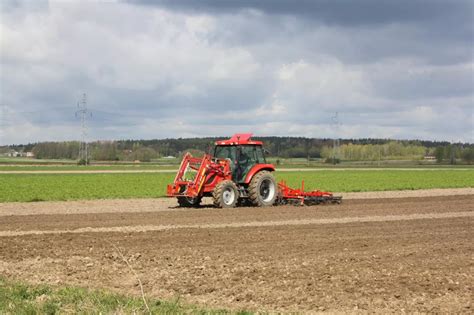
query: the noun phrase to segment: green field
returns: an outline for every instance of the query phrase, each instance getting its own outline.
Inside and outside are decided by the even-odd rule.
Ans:
[[[71,160],[48,160],[25,158],[12,158],[0,157],[0,171],[53,171],[88,170],[144,170],[167,169],[177,169],[180,163],[180,159],[167,159],[163,158],[148,162],[137,163],[120,161],[121,162],[105,161],[93,161],[91,165],[85,166],[78,166],[77,161]],[[266,160],[274,165],[279,169],[283,168],[287,169],[298,168],[320,168],[324,169],[343,168],[391,168],[395,169],[400,168],[445,168],[449,169],[458,168],[470,168],[474,169],[474,165],[464,164],[461,163],[453,165],[445,164],[439,164],[431,161],[398,160],[376,161],[345,161],[336,165],[325,163],[321,160],[309,160],[302,158],[279,158],[271,157]]]
[[[340,171],[295,172],[287,172],[278,174],[277,177],[286,181],[289,186],[296,187],[300,186],[302,180],[304,180],[306,190],[311,189],[318,189],[339,192],[383,191],[392,190],[409,190],[439,188],[453,188],[474,187],[474,170],[346,170]]]
[[[182,304],[177,298],[175,301],[166,301],[146,298],[149,311],[141,297],[132,297],[113,293],[103,290],[91,290],[75,287],[55,287],[47,285],[30,285],[19,282],[11,281],[0,277],[0,314],[7,314],[107,314],[145,314],[149,313],[154,314],[252,314],[246,311],[236,312],[231,312],[224,310],[215,310],[203,309],[196,306]]]
[[[33,164],[35,165],[42,164],[46,165],[52,163],[57,165],[64,164],[68,164],[73,165],[77,164],[77,161],[68,159],[56,159],[52,160],[46,159],[36,159],[20,157],[10,157],[0,156],[0,164],[9,164],[7,165],[13,164],[24,165]]]
[[[68,165],[1,165],[0,163],[0,171],[92,171],[115,170],[124,170],[128,171],[141,170],[166,170],[170,169],[175,170],[178,168],[178,165],[165,165],[143,164],[139,164],[135,165],[131,164],[123,165],[90,165],[86,166]]]
[[[164,197],[167,184],[173,182],[174,173],[151,173],[108,174],[0,174],[0,202],[23,201],[42,201],[94,199],[129,198],[149,198]],[[391,190],[474,187],[474,170],[344,170],[336,171],[307,171],[281,172],[276,174],[278,180],[284,180],[291,186],[300,188],[301,180],[305,181],[305,190],[319,189],[338,192],[378,191]]]
[[[14,158],[4,157],[0,156],[0,171],[26,171],[35,170],[39,171],[58,170],[112,170],[145,169],[177,169],[182,159],[178,158],[169,159],[165,158],[156,159],[149,162],[136,163],[129,161],[92,161],[92,164],[87,166],[78,166],[76,160],[63,160],[22,158],[18,157]],[[460,161],[456,165],[445,164],[440,164],[433,161],[415,160],[401,160],[359,161],[343,161],[339,164],[335,165],[329,163],[325,163],[323,159],[312,159],[309,161],[304,158],[284,158],[270,157],[266,160],[279,168],[364,168],[368,167],[373,168],[421,168],[425,167],[430,168],[474,168],[474,165],[465,164]]]

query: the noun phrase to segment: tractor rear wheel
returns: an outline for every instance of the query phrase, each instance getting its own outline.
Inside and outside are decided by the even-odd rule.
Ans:
[[[248,187],[250,200],[251,200],[254,206],[265,207],[274,205],[277,195],[278,191],[276,181],[272,173],[268,171],[261,171],[254,175]]]
[[[184,207],[197,207],[200,205],[201,201],[202,198],[198,197],[193,198],[189,197],[177,197],[178,202],[179,206]]]
[[[239,196],[238,188],[234,182],[230,180],[224,180],[216,185],[212,193],[214,205],[219,208],[231,208],[235,207]]]

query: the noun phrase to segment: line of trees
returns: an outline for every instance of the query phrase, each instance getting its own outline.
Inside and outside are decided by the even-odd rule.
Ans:
[[[76,141],[69,142],[45,142],[39,143],[32,147],[32,151],[37,159],[77,159],[79,154],[80,143]]]
[[[129,148],[124,148],[120,146],[118,142],[112,141],[106,142],[95,142],[90,144],[90,155],[92,160],[106,161],[137,161],[148,162],[159,157],[160,157],[158,151],[151,147],[144,146],[139,143],[135,143]]]
[[[428,155],[435,156],[438,162],[449,162],[453,163],[461,159],[469,163],[473,162],[474,144],[451,144],[447,142],[421,141],[396,141],[388,139],[341,139],[337,159],[351,161],[378,160],[419,160]],[[170,156],[178,157],[188,150],[196,150],[196,152],[210,152],[214,146],[214,142],[225,137],[207,138],[143,140],[97,141],[89,144],[90,156],[92,160],[112,161],[150,161],[159,157]],[[285,158],[328,159],[333,157],[333,139],[315,139],[299,137],[260,137],[254,139],[263,141],[269,156]],[[37,159],[78,159],[80,143],[75,141],[67,142],[44,142],[19,146],[11,146],[7,148],[19,151],[33,151]]]
[[[451,145],[447,145],[445,146],[439,146],[435,148],[433,153],[439,163],[447,161],[452,164],[455,164],[457,160],[461,159],[470,164],[474,163],[474,145],[465,146]]]
[[[336,158],[349,161],[363,161],[386,160],[418,160],[422,159],[429,154],[430,149],[421,145],[413,144],[406,144],[395,141],[391,141],[385,144],[344,144],[339,147],[336,153]],[[328,159],[332,158],[335,153],[332,147],[324,146],[322,152],[322,157]]]

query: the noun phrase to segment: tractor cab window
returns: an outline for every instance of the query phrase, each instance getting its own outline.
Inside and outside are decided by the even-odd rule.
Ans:
[[[244,164],[265,164],[266,162],[262,146],[250,145],[243,145],[239,146],[215,146],[214,157],[220,159],[229,159],[234,163],[236,162]]]
[[[233,162],[237,161],[236,160],[237,151],[235,146],[216,146],[215,148],[214,157],[220,159],[229,159]]]
[[[259,164],[266,163],[263,155],[263,151],[261,146],[249,145],[242,145],[238,146],[237,153],[237,166],[235,174],[235,178],[239,181],[243,180],[250,170],[254,165]]]
[[[255,150],[256,154],[257,163],[262,164],[266,164],[266,162],[263,149],[261,146],[255,146]]]
[[[243,166],[252,165],[256,163],[256,158],[255,149],[254,151],[255,146],[251,146],[245,145],[244,146],[240,146],[238,152],[238,162]]]
[[[257,164],[265,164],[266,162],[263,151],[263,149],[261,146],[251,145],[245,145],[240,147],[240,154],[239,161],[247,162],[247,163],[252,165]]]

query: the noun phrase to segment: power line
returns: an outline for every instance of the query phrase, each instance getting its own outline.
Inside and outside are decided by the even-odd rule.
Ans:
[[[0,146],[3,142],[3,139],[7,123],[8,123],[8,120],[6,119],[5,108],[6,110],[6,105],[1,104],[0,119]]]
[[[333,164],[336,164],[339,156],[339,148],[340,144],[339,133],[339,128],[340,124],[338,116],[338,112],[335,112],[335,115],[331,117],[332,123],[334,130],[335,136],[333,140],[333,156],[332,160]]]
[[[78,109],[75,114],[76,117],[80,117],[81,123],[81,140],[79,152],[79,158],[80,162],[84,162],[86,166],[89,162],[89,154],[87,138],[88,133],[87,123],[87,119],[92,117],[92,113],[88,111],[87,106],[87,97],[86,93],[83,93],[81,101],[77,103]]]

